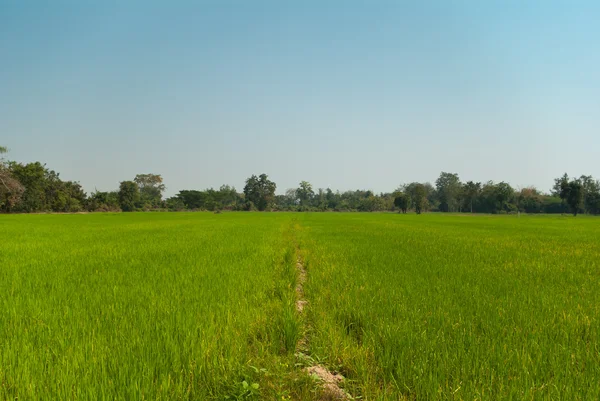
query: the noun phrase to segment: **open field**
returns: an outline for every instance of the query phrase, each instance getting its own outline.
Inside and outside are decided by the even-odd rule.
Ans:
[[[306,296],[311,300],[310,317],[316,329],[311,340],[311,350],[355,380],[350,386],[351,392],[372,399],[394,399],[398,392],[409,398],[428,399],[600,399],[600,221],[593,218],[470,216],[448,216],[340,215],[306,215],[303,229],[308,277]]]
[[[600,219],[583,217],[360,214],[224,213],[138,213],[122,214],[0,216],[0,399],[89,400],[320,399],[319,384],[302,369],[317,362],[347,377],[342,386],[351,395],[369,400],[424,399],[600,399]],[[302,260],[307,273],[302,295],[308,302],[302,314],[296,310],[297,259]],[[304,343],[306,356],[295,356],[298,342]]]

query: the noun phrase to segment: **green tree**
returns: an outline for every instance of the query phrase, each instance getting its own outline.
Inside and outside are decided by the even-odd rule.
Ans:
[[[411,199],[414,206],[416,214],[421,214],[425,210],[427,206],[427,190],[424,184],[417,183],[414,186],[412,193]]]
[[[401,192],[398,193],[396,193],[394,200],[394,206],[398,208],[404,214],[406,214],[410,204],[410,201],[409,196]]]
[[[479,182],[476,183],[472,181],[469,181],[463,185],[463,195],[465,200],[468,204],[470,208],[471,213],[473,213],[473,204],[479,195],[481,191],[481,183]]]
[[[24,189],[20,201],[14,206],[14,211],[25,212],[41,212],[45,211],[62,212],[75,212],[80,210],[85,206],[87,199],[86,195],[79,183],[70,181],[63,181],[57,172],[49,169],[44,165],[39,162],[24,164],[12,162],[8,166],[13,177],[21,183]]]
[[[578,212],[584,205],[584,187],[578,179],[574,179],[565,184],[562,184],[561,187],[560,197],[569,207],[574,216],[577,216]]]
[[[246,184],[244,190],[245,199],[247,203],[247,208],[249,211],[252,207],[256,207],[260,211],[266,210],[272,206],[275,196],[276,184],[268,179],[267,174],[262,174],[258,177],[253,175],[246,180]]]
[[[151,207],[159,207],[162,200],[162,195],[166,188],[163,182],[163,180],[160,174],[137,174],[133,181],[138,185],[140,194],[140,201],[142,206]]]
[[[127,212],[135,211],[136,205],[140,199],[140,191],[138,185],[133,181],[124,181],[120,183],[119,192],[119,203],[122,211]]]
[[[372,194],[368,196],[360,199],[357,209],[362,212],[370,212],[379,211],[384,209],[383,199],[379,196]]]
[[[177,197],[171,197],[166,200],[166,205],[168,210],[171,211],[181,211],[185,209],[186,208],[181,198]]]
[[[517,193],[518,210],[523,211],[527,213],[538,213],[542,212],[544,206],[544,202],[543,195],[539,193],[537,189],[533,187],[527,187],[522,189]]]
[[[236,191],[235,187],[227,185],[223,185],[219,188],[218,195],[218,200],[220,204],[220,209],[235,210],[238,206],[241,200],[240,194]]]
[[[319,188],[317,193],[313,199],[314,205],[321,211],[326,211],[327,209],[327,205],[326,194],[325,189],[321,188]]]
[[[39,162],[24,164],[11,162],[9,166],[13,176],[23,185],[24,189],[20,202],[14,208],[15,211],[28,213],[46,211],[50,209],[47,207],[46,192],[46,168]]]
[[[188,210],[200,209],[204,209],[205,202],[206,198],[206,194],[204,192],[196,190],[182,190],[175,196],[180,199]]]
[[[554,184],[551,190],[551,193],[556,196],[561,196],[561,194],[565,189],[568,185],[569,181],[569,177],[567,173],[564,173],[561,177],[554,179]]]
[[[338,205],[340,196],[339,192],[334,193],[330,188],[327,188],[325,192],[325,198],[326,200],[327,208],[331,210],[336,210]]]
[[[459,199],[462,186],[458,174],[452,173],[442,172],[436,181],[436,189],[438,197],[440,203],[439,207],[440,211],[447,212],[453,212],[458,210],[460,205]]]
[[[497,205],[498,210],[505,211],[507,212],[512,211],[516,208],[512,202],[514,199],[514,190],[507,182],[501,182],[496,185],[496,189],[495,194]]]
[[[23,186],[13,175],[7,162],[0,156],[0,210],[6,212],[10,212],[15,205],[20,201],[21,197],[25,190]],[[0,146],[0,155],[4,154],[8,152],[7,148],[3,146]]]
[[[554,184],[551,190],[552,195],[559,197],[561,200],[563,212],[565,212],[568,207],[566,200],[566,195],[568,190],[569,178],[568,174],[564,173],[561,177],[555,179]]]
[[[314,192],[310,183],[306,181],[301,181],[297,190],[296,188],[296,194],[300,202],[300,205],[305,206],[309,205],[314,195]]]
[[[413,183],[401,185],[396,192],[402,192],[406,194],[409,198],[411,206],[415,208],[415,211],[419,214],[424,211],[432,205],[434,200],[435,195],[435,191],[433,187],[430,183],[425,183],[411,182]]]
[[[582,175],[579,179],[582,185],[584,194],[584,209],[586,213],[594,214],[598,214],[600,211],[600,182],[594,179],[592,176],[588,175],[589,176]]]
[[[494,213],[516,211],[517,207],[514,203],[515,197],[513,188],[508,183],[502,182],[496,184],[492,181],[488,181],[482,188],[479,198],[478,211],[488,213]]]
[[[111,212],[120,211],[119,197],[119,193],[117,191],[105,192],[101,192],[96,190],[88,198],[86,207],[88,211]]]

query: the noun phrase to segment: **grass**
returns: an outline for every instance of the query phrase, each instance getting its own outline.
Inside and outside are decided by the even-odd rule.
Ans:
[[[271,215],[151,214],[97,214],[93,215],[1,216],[2,250],[0,257],[0,399],[47,400],[71,399],[110,400],[241,399],[254,393],[282,397],[302,390],[280,380],[294,361],[294,347],[298,331],[294,308],[295,259],[288,238],[289,218]]]
[[[310,341],[312,352],[340,369],[352,380],[348,386],[351,392],[369,399],[574,399],[600,400],[600,269],[600,226],[595,218],[422,215],[328,215],[304,215],[303,240],[308,276],[306,295],[311,301],[310,318],[315,329]]]
[[[419,215],[373,214],[143,213],[137,214],[43,215],[0,216],[0,399],[43,400],[161,400],[318,399],[318,385],[302,371],[301,360],[294,355],[297,341],[306,334],[309,357],[348,377],[344,386],[354,397],[370,400],[425,399],[537,399],[600,400],[600,269],[599,220],[587,217]],[[303,292],[309,303],[303,316],[295,312],[296,258],[299,251],[308,273]]]

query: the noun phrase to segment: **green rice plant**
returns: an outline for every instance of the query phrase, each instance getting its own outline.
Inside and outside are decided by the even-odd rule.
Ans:
[[[500,216],[356,214],[308,214],[302,216],[302,244],[309,263],[305,292],[312,305],[308,312],[312,321],[311,352],[338,367],[349,379],[346,385],[352,394],[372,400],[419,399],[600,399],[600,232],[598,219],[538,216]]]
[[[587,217],[424,215],[341,213],[304,214],[282,213],[140,213],[120,214],[0,216],[0,399],[53,400],[221,400],[320,399],[320,385],[303,370],[316,362],[346,376],[343,388],[357,399],[374,400],[423,399],[553,399],[594,400],[600,398],[600,271],[599,220]],[[308,278],[299,295],[297,262],[299,255]],[[300,295],[308,302],[301,315],[295,308]],[[301,341],[302,353],[294,354]]]
[[[289,216],[242,214],[141,214],[48,215],[1,216],[0,295],[0,399],[57,400],[223,399],[244,393],[251,398],[272,397],[293,385],[279,379],[287,375],[287,366],[293,365],[293,345],[297,336],[296,317],[289,312],[294,295],[294,283],[290,273],[293,268],[293,249],[285,240]],[[270,375],[259,374],[250,367],[269,368]]]

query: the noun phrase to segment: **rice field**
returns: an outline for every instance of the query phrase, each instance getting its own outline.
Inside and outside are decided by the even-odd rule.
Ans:
[[[303,236],[308,274],[306,297],[311,300],[310,318],[315,329],[310,341],[312,352],[338,368],[352,380],[349,384],[350,392],[371,399],[462,399],[466,400],[527,399],[600,400],[600,221],[593,218],[491,216],[337,215],[305,215]]]
[[[426,215],[339,213],[137,213],[73,215],[0,215],[0,399],[39,400],[324,400],[320,382],[306,373],[305,366],[318,363],[346,376],[341,386],[353,398],[369,400],[455,399],[460,400],[533,399],[600,400],[600,269],[600,220],[585,217]],[[299,258],[307,272],[302,294],[308,303],[301,314],[296,310]],[[298,354],[299,341],[307,351]]]

